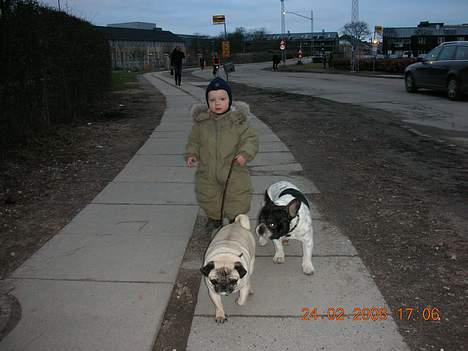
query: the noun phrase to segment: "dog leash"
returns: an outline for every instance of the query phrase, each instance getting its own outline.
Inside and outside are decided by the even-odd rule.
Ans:
[[[230,179],[234,163],[236,162],[236,157],[235,155],[231,162],[227,178],[226,179],[226,180],[223,192],[222,203],[220,217],[221,225],[221,227],[223,223],[224,211],[225,197],[229,180]]]

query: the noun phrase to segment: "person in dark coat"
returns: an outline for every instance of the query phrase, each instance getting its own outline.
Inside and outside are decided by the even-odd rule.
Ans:
[[[181,51],[180,47],[176,47],[173,51],[171,55],[171,65],[174,69],[174,72],[175,84],[180,86],[181,84],[181,79],[182,65],[183,61],[185,58],[185,54]]]
[[[273,70],[276,71],[278,70],[278,64],[279,64],[281,60],[279,56],[280,55],[274,54],[272,59],[273,63]]]

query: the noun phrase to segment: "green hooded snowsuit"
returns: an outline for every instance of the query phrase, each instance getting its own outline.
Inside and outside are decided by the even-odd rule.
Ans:
[[[198,166],[195,178],[195,191],[199,205],[211,219],[220,219],[221,205],[224,188],[232,160],[235,156],[241,154],[249,162],[255,157],[258,149],[258,140],[255,130],[250,127],[247,120],[250,113],[249,107],[245,102],[234,101],[229,111],[221,115],[213,114],[205,104],[198,104],[192,107],[191,112],[194,122],[186,147],[185,160],[189,157],[195,157],[198,161]],[[239,214],[248,212],[250,208],[252,186],[247,166],[242,167],[236,162],[233,167],[226,193],[224,208],[225,217],[232,219]]]

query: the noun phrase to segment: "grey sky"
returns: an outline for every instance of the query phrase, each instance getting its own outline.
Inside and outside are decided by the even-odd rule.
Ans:
[[[62,8],[97,25],[105,25],[110,23],[139,21],[156,23],[158,27],[180,34],[190,34],[199,33],[209,35],[216,35],[223,31],[223,25],[211,25],[211,15],[222,14],[226,16],[228,32],[242,26],[248,30],[264,27],[269,33],[281,33],[281,4],[280,0],[172,0],[60,0]],[[453,24],[468,23],[468,0],[359,0],[359,14],[360,20],[367,22],[372,29],[376,25],[387,27],[414,26],[423,20]],[[284,0],[286,9],[309,17],[314,10],[314,31],[340,31],[345,23],[350,22],[351,16],[351,0]],[[286,14],[286,30],[293,32],[310,32],[311,20],[290,14]],[[40,0],[40,2],[56,7],[59,0]]]

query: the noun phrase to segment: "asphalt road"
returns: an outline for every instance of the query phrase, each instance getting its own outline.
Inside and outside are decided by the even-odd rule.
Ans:
[[[441,133],[463,144],[468,145],[468,101],[451,101],[442,93],[425,91],[415,94],[410,94],[405,91],[403,79],[395,79],[359,76],[350,74],[304,73],[298,72],[274,72],[262,69],[271,65],[267,63],[258,63],[259,64],[236,65],[236,72],[230,74],[230,80],[261,88],[274,88],[283,90],[288,92],[314,96],[344,103],[351,103],[373,108],[377,108],[392,112],[399,116],[402,120],[415,126],[433,127],[439,129]],[[194,74],[210,77],[210,73],[206,71],[197,73],[195,70]]]

